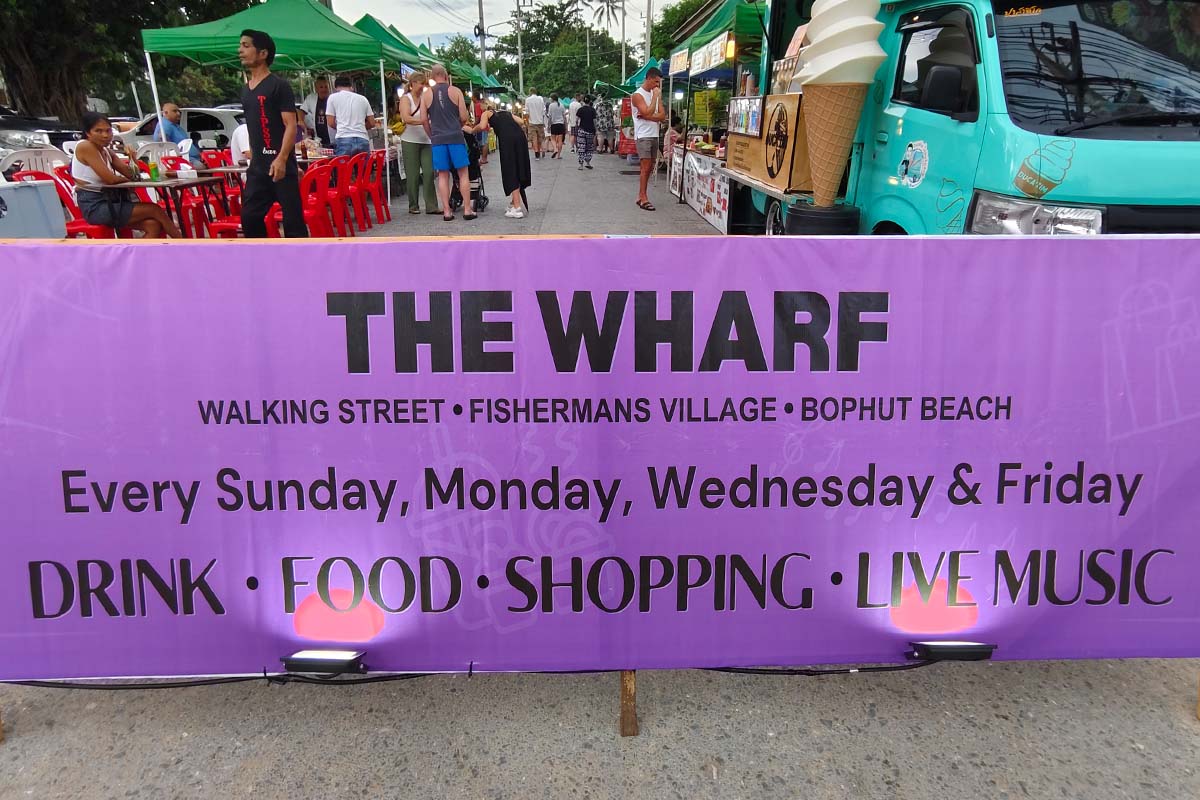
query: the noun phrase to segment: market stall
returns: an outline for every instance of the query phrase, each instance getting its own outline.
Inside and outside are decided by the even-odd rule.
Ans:
[[[270,31],[278,48],[272,69],[276,71],[307,71],[312,73],[378,69],[381,86],[381,106],[385,114],[387,107],[385,70],[401,70],[405,55],[397,49],[337,17],[332,11],[314,0],[268,0],[261,4],[218,20],[170,29],[143,29],[142,36],[145,57],[156,108],[162,109],[153,68],[152,53],[186,58],[200,65],[239,68],[238,46],[242,31],[249,29]],[[389,202],[391,160],[388,164]]]
[[[672,194],[690,205],[704,218],[724,233],[728,227],[729,185],[722,169],[726,156],[726,132],[735,121],[730,96],[756,88],[761,51],[764,3],[726,0],[684,45],[672,52],[668,70],[668,92],[671,99],[672,121],[679,118],[681,131],[668,133],[669,186]]]

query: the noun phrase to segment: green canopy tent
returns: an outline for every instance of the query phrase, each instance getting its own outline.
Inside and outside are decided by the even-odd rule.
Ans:
[[[429,68],[435,61],[433,55],[426,48],[416,44],[393,25],[389,24],[387,28],[395,37],[416,53],[416,61],[415,66],[422,68]]]
[[[370,14],[366,14],[353,25],[358,29],[375,39],[383,45],[388,46],[400,54],[405,64],[413,68],[421,66],[423,57],[412,43],[397,34],[390,27],[383,24]]]
[[[143,29],[142,38],[152,91],[161,124],[161,107],[150,53],[182,57],[204,66],[226,66],[240,68],[237,52],[241,32],[246,29],[269,31],[276,44],[277,52],[272,68],[285,71],[303,70],[333,72],[378,66],[381,80],[381,108],[386,117],[387,105],[384,72],[386,65],[399,70],[403,57],[401,51],[376,39],[341,19],[315,0],[269,0],[263,3],[221,19],[209,22],[169,29]],[[390,204],[390,160],[387,166]]]
[[[765,36],[766,4],[763,0],[752,1],[742,0],[726,0],[700,28],[686,42],[689,51],[693,52],[706,45],[722,34],[732,32],[737,40],[760,40]]]
[[[656,58],[651,57],[648,62],[624,83],[620,88],[627,94],[631,93],[637,89],[645,80],[647,72],[652,68],[660,68],[660,65]]]

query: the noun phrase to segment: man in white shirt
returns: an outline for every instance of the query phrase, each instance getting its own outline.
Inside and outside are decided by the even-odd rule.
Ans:
[[[573,98],[568,109],[568,122],[572,152],[576,151],[576,145],[578,121],[578,112],[582,105],[582,96],[577,94]]]
[[[245,163],[249,163],[251,155],[251,149],[249,139],[248,126],[244,123],[237,127],[232,135],[230,142],[230,148],[233,161],[235,165]]]
[[[369,152],[370,146],[367,131],[375,127],[376,123],[368,99],[353,91],[351,79],[341,75],[335,81],[335,92],[329,96],[326,102],[326,119],[328,127],[335,132],[334,144],[336,156],[353,155],[363,152]]]
[[[531,88],[530,92],[525,101],[525,109],[527,118],[528,138],[533,150],[535,158],[540,159],[542,154],[546,120],[546,101],[536,93],[536,89]]]
[[[667,112],[662,102],[661,93],[661,71],[653,67],[647,71],[643,85],[631,95],[634,133],[640,164],[638,206],[644,210],[654,211],[656,207],[649,201],[647,193],[650,175],[656,164],[659,150],[659,124],[667,119]]]
[[[306,126],[321,142],[324,147],[332,147],[332,140],[327,126],[326,107],[330,92],[328,80],[324,78],[318,78],[314,84],[314,92],[309,94],[302,104],[305,115]]]

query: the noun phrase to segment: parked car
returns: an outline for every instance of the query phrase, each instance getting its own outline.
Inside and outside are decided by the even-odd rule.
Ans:
[[[15,150],[50,145],[61,148],[64,142],[83,138],[75,124],[22,115],[5,106],[0,105],[0,159]]]
[[[228,147],[230,139],[237,127],[243,123],[244,116],[239,105],[237,109],[225,108],[182,108],[181,127],[188,132],[193,141],[211,140],[220,150]],[[144,143],[153,141],[153,134],[158,121],[157,115],[152,114],[145,117],[130,130],[117,134],[117,138],[135,148]]]

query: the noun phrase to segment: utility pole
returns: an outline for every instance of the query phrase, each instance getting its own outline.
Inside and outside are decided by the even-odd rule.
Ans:
[[[487,74],[486,32],[484,16],[483,0],[479,0],[478,5],[479,17],[478,30],[478,34],[480,45],[480,65],[483,72]]]
[[[622,85],[626,82],[627,78],[626,53],[626,8],[625,8],[627,0],[622,0],[621,23],[621,67]]]
[[[523,21],[522,23],[521,9],[526,6],[531,7],[534,5],[534,0],[516,0],[516,21],[517,33],[519,93],[523,99],[525,95],[523,76],[523,52],[521,35]]]
[[[651,56],[651,34],[653,15],[653,0],[647,0],[646,24],[645,41],[645,59],[648,64]]]
[[[590,24],[586,29],[586,80],[590,86],[591,79],[590,66]]]

